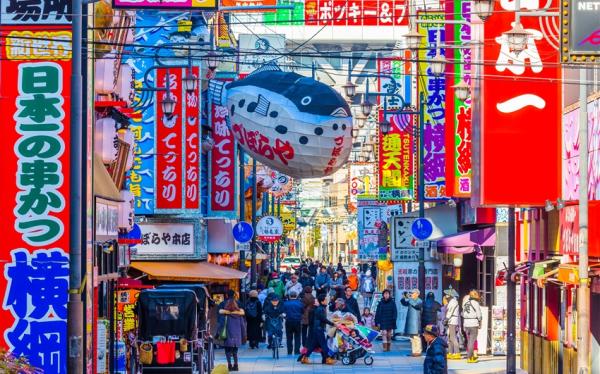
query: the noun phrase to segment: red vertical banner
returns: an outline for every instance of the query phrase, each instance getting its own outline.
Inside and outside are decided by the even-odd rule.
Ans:
[[[161,104],[167,96],[167,91],[159,91],[156,95],[156,119],[157,123],[156,134],[156,209],[161,210],[183,209],[183,203],[182,191],[183,187],[183,163],[184,155],[182,123],[183,94],[181,85],[182,69],[168,69],[169,73],[170,94],[172,99],[176,101],[173,113],[169,116],[165,115]],[[157,69],[157,87],[166,87],[167,79],[167,69]]]
[[[201,99],[198,86],[194,92],[185,92],[185,154],[185,209],[200,209],[200,159],[201,155],[200,146],[200,138],[201,134],[200,125],[200,107]],[[199,67],[193,67],[193,73],[196,77],[200,76]]]
[[[214,105],[212,107],[212,119],[213,137],[215,144],[211,153],[210,172],[210,195],[209,214],[213,216],[226,217],[231,216],[235,216],[236,202],[236,152],[235,139],[233,133],[227,123],[228,112],[226,107]]]
[[[504,33],[513,27],[515,2],[496,2],[493,20],[484,24],[484,55],[486,63],[483,68],[483,117],[481,127],[480,178],[479,183],[480,203],[486,205],[532,205],[543,206],[546,200],[554,200],[561,195],[560,180],[561,80],[561,70],[559,62],[559,34],[560,28],[559,17],[521,17],[522,26],[531,33],[525,50],[518,54],[510,49]],[[538,2],[533,2],[523,6],[530,10],[537,10]],[[559,7],[558,0],[553,0],[550,8],[555,9]]]
[[[25,356],[33,366],[41,368],[45,373],[67,373],[67,310],[69,271],[69,235],[70,227],[69,206],[70,196],[69,153],[70,117],[71,31],[50,26],[25,26],[18,29],[0,28],[0,100],[2,131],[0,139],[0,173],[3,179],[3,197],[0,201],[0,214],[3,230],[3,239],[0,245],[0,289],[2,293],[2,307],[0,311],[0,346],[8,348],[15,357]]]

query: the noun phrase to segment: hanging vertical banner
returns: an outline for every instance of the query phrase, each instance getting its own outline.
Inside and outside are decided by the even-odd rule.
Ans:
[[[200,160],[201,156],[200,145],[201,130],[200,129],[200,113],[201,97],[200,88],[197,86],[193,92],[185,92],[185,115],[184,119],[185,123],[185,142],[184,146],[185,152],[185,190],[184,203],[186,209],[198,210],[200,207]],[[196,77],[200,77],[200,69],[197,67],[193,67],[192,72]]]
[[[379,80],[378,78],[379,91],[390,95],[394,94],[398,96],[378,96],[378,103],[383,104],[382,99],[387,103],[387,111],[396,111],[403,108],[403,104],[408,105],[412,103],[412,83],[410,55],[410,51],[404,51],[404,58],[381,58],[377,60]]]
[[[358,197],[362,195],[374,196],[377,192],[377,183],[374,179],[376,172],[376,163],[351,163],[349,166],[349,176],[348,180],[349,188],[349,203],[348,207],[350,211],[354,212],[357,208]]]
[[[466,47],[466,43],[471,41],[471,1],[461,0],[447,0],[445,4],[446,12],[446,19],[451,20],[465,21],[467,24],[446,24],[446,43],[457,47],[446,49],[446,59],[452,63],[447,64],[448,81],[446,87],[446,139],[445,143],[446,155],[446,190],[447,196],[458,197],[470,197],[472,188],[472,163],[471,150],[472,140],[471,117],[471,97],[463,101],[456,97],[453,86],[463,80],[471,87],[471,49]]]
[[[554,200],[561,195],[560,182],[561,80],[561,69],[559,63],[559,42],[558,38],[560,27],[558,17],[521,17],[521,24],[530,33],[525,50],[518,54],[510,49],[505,32],[512,28],[514,20],[515,2],[495,2],[494,21],[484,23],[485,42],[483,48],[486,63],[483,68],[482,97],[483,115],[481,129],[480,171],[476,189],[480,191],[479,203],[485,205],[532,205],[543,206],[546,200]],[[539,10],[540,2],[525,2],[521,5],[528,10]],[[505,188],[508,181],[524,188]],[[558,9],[558,0],[553,0],[550,9]]]
[[[228,111],[226,107],[214,105],[212,107],[212,119],[213,137],[215,144],[210,156],[210,169],[209,173],[210,179],[209,186],[210,192],[209,215],[214,217],[229,218],[234,218],[236,215],[236,191],[237,185],[236,181],[237,149],[234,136],[228,125]]]
[[[157,92],[155,99],[157,104],[156,129],[156,193],[156,210],[171,210],[183,208],[182,202],[183,176],[183,161],[184,155],[182,125],[182,114],[181,69],[168,69],[169,78],[167,81],[167,69],[162,68],[157,70],[157,86],[165,88],[169,84],[169,93],[162,91]],[[163,112],[161,103],[169,96],[175,101],[173,113],[169,116]]]
[[[385,201],[411,200],[414,195],[413,155],[414,125],[414,119],[412,114],[400,114],[387,117],[391,125],[390,130],[386,135],[379,131],[379,175],[378,200]],[[383,115],[383,111],[379,112]]]
[[[439,21],[444,21],[446,15],[442,12],[419,12],[418,19],[427,22],[418,24],[418,32],[424,36],[419,50],[418,77],[418,93],[423,95],[426,101],[423,124],[424,128],[424,136],[422,142],[424,176],[425,184],[424,189],[426,201],[445,199],[446,194],[445,127],[446,78],[445,73],[438,77],[434,75],[431,69],[430,62],[436,55],[437,51],[444,56],[444,48],[439,48],[445,41],[445,25]]]
[[[49,27],[29,26],[20,30],[0,29],[1,50],[0,55],[1,84],[0,89],[0,104],[3,128],[0,150],[0,172],[3,177],[3,197],[0,201],[0,212],[3,219],[3,239],[0,245],[0,289],[2,293],[2,308],[0,312],[0,346],[6,347],[16,357],[25,356],[31,364],[47,373],[67,373],[67,309],[69,273],[69,155],[71,47],[71,31]],[[15,13],[17,17],[26,17]]]

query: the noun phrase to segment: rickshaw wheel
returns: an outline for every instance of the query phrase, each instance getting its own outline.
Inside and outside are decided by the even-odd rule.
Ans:
[[[351,361],[349,357],[347,356],[343,356],[341,360],[342,364],[345,365],[350,365],[351,363]]]
[[[364,363],[369,366],[371,366],[373,363],[374,362],[373,357],[369,356],[366,356],[364,359]]]

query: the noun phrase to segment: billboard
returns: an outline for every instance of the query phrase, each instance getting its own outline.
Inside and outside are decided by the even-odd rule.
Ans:
[[[386,203],[381,202],[374,199],[359,199],[358,204],[358,259],[362,261],[376,261],[379,259],[380,245],[380,236],[382,224],[386,224],[387,220],[385,209],[387,207]]]
[[[379,173],[378,200],[385,201],[410,200],[414,197],[414,131],[415,125],[414,116],[410,114],[398,114],[387,117],[390,124],[390,130],[386,135],[379,131],[378,153],[379,159]]]
[[[446,70],[447,75],[446,96],[446,134],[445,138],[446,160],[446,195],[453,197],[470,197],[472,189],[472,135],[471,96],[464,101],[458,99],[455,95],[453,86],[463,79],[470,87],[471,83],[471,66],[472,62],[471,51],[465,44],[471,40],[471,1],[459,0],[450,0],[445,3],[446,19],[451,20],[466,21],[468,24],[446,24],[446,36],[447,44],[455,46],[458,48],[449,48],[445,51],[448,62]]]
[[[277,59],[285,50],[285,36],[277,34],[270,35],[240,34],[238,39],[240,52],[239,65],[240,74],[247,74],[252,72],[267,62]]]
[[[521,21],[524,28],[531,33],[524,51],[518,54],[510,50],[506,36],[502,34],[511,29],[514,18],[515,3],[499,2],[495,4],[494,21],[484,23],[485,42],[483,46],[485,61],[491,61],[483,66],[481,142],[478,179],[479,203],[483,205],[506,205],[543,206],[546,200],[556,200],[560,195],[560,172],[561,90],[561,68],[559,64],[558,17],[523,17]],[[532,10],[537,3],[531,2],[527,8]],[[554,0],[551,7],[559,7],[558,1]]]
[[[570,63],[580,63],[597,64],[596,59],[600,57],[600,8],[596,1],[588,0],[576,0],[574,1],[565,1],[561,2],[561,23],[566,31],[562,32],[566,35],[561,40],[562,61]]]
[[[3,197],[0,201],[0,208],[4,229],[0,253],[0,289],[2,293],[2,308],[0,312],[0,346],[5,346],[16,356],[26,355],[32,365],[50,373],[67,373],[67,305],[69,289],[69,234],[70,229],[69,206],[69,179],[70,78],[71,70],[70,31],[46,26],[28,26],[17,29],[5,27],[0,30],[0,40],[5,40],[0,53],[0,103],[3,119],[3,135],[0,141],[0,173],[3,177]],[[62,45],[65,49],[56,50],[55,45]]]
[[[0,24],[5,25],[65,25],[71,23],[72,7],[72,1],[66,0],[36,0],[30,1],[0,0]]]
[[[421,45],[418,54],[418,91],[426,100],[424,117],[422,126],[424,126],[422,144],[425,201],[434,201],[446,198],[446,160],[445,145],[446,111],[445,105],[446,99],[446,75],[435,76],[431,70],[429,61],[433,59],[438,51],[443,56],[445,52],[443,48],[436,48],[445,42],[445,25],[439,21],[444,21],[446,15],[442,12],[419,12],[417,19],[428,22],[418,24],[418,32],[423,36]]]
[[[305,0],[304,25],[339,26],[408,26],[408,0],[403,0]]]
[[[113,8],[138,9],[151,9],[174,10],[184,9],[193,11],[195,10],[199,11],[206,10],[216,10],[218,7],[218,0],[113,0]]]
[[[348,180],[349,188],[349,210],[355,212],[357,208],[358,197],[361,195],[374,195],[377,191],[377,182],[373,179],[376,174],[376,163],[351,163],[349,166],[349,176]]]

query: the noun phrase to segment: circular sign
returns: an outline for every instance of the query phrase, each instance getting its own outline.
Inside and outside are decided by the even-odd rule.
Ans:
[[[234,226],[232,230],[233,236],[236,241],[240,243],[246,243],[250,241],[253,237],[254,233],[252,226],[248,223],[244,221],[240,221]]]
[[[424,240],[428,239],[431,235],[433,231],[433,227],[431,222],[425,218],[417,218],[413,223],[411,229],[413,235],[416,239],[420,240]]]
[[[283,234],[283,225],[280,219],[276,217],[272,216],[266,216],[261,218],[258,222],[256,226],[256,230],[257,238],[262,241],[269,243],[273,243],[279,240]]]

